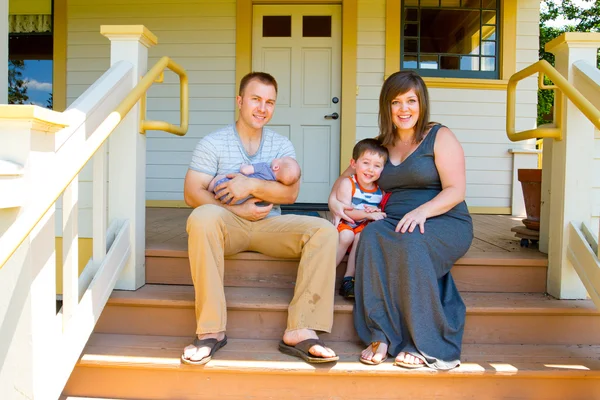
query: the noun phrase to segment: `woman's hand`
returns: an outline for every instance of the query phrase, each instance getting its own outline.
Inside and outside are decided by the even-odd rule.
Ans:
[[[381,212],[381,210],[380,208],[368,205],[365,205],[364,207],[364,211],[368,213],[379,212]]]
[[[408,213],[400,220],[395,229],[395,232],[405,233],[407,231],[412,233],[417,225],[419,226],[421,235],[424,233],[424,225],[427,218],[425,211],[418,208],[413,210]]]
[[[385,217],[386,219],[386,213],[379,211],[376,211],[372,212],[368,212],[366,219],[369,220],[375,221],[384,219]]]
[[[347,216],[345,212],[348,211],[353,210],[353,206],[349,206],[342,202],[338,200],[335,196],[331,196],[329,200],[329,210],[333,213],[334,219],[332,222],[334,223],[334,226],[337,226],[342,219],[349,222],[353,224],[355,222],[351,218]]]

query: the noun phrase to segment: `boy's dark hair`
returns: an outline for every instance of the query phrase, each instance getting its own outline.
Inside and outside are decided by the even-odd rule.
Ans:
[[[380,156],[384,159],[384,162],[387,161],[388,155],[388,151],[378,140],[369,138],[360,141],[354,145],[352,158],[356,160],[367,151],[374,153]]]
[[[278,88],[275,78],[271,75],[267,73],[263,72],[252,72],[247,74],[241,79],[239,89],[239,96],[243,96],[245,90],[248,85],[251,81],[256,80],[266,85],[270,85],[274,87],[277,94]]]

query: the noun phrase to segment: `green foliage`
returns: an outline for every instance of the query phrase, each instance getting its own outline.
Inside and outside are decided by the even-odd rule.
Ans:
[[[20,60],[9,60],[8,81],[8,104],[24,104],[29,100],[29,96],[27,94],[27,88],[26,83],[23,79],[22,71],[25,68],[24,61]]]
[[[545,60],[554,65],[554,55],[544,51],[546,43],[566,32],[596,32],[600,31],[600,0],[583,0],[590,8],[586,9],[580,8],[573,4],[572,0],[564,0],[560,2],[551,0],[542,0],[542,11],[540,15],[539,58]],[[544,124],[552,121],[551,111],[554,100],[554,92],[551,90],[538,90],[538,116],[537,121],[538,125]],[[548,26],[548,23],[557,20],[560,16],[572,23],[559,28]],[[550,84],[549,80],[545,78],[545,83]],[[600,68],[600,57],[598,60],[598,68]]]

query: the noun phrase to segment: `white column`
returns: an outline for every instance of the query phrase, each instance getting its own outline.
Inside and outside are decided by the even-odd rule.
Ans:
[[[130,224],[131,255],[115,288],[119,289],[134,290],[145,284],[145,210],[146,156],[146,136],[139,133],[140,117],[139,101],[130,111],[110,137],[108,150],[109,156],[109,183],[108,194],[109,221],[119,220],[128,220]],[[148,48],[157,43],[156,37],[142,25],[135,26],[101,26],[101,33],[111,40],[111,65],[123,60],[131,63],[134,67],[132,87],[136,85],[147,70]]]
[[[9,35],[8,26],[9,13],[8,8],[8,0],[0,0],[0,104],[7,104],[8,100],[8,33]]]
[[[541,253],[549,254],[550,213],[551,184],[552,170],[552,151],[554,143],[554,140],[548,138],[543,140],[542,169],[541,200],[540,223],[540,234],[538,247]]]
[[[513,168],[512,191],[511,215],[516,216],[526,216],[526,212],[521,184],[518,179],[518,169],[537,169],[539,150],[525,149],[510,149],[509,153],[513,154]]]
[[[56,343],[61,327],[56,317],[56,298],[55,227],[54,206],[52,206],[14,255],[0,271],[0,319],[2,326],[0,333],[0,398],[30,398],[34,399],[57,398],[61,393],[50,393],[48,383],[53,377],[48,360],[57,358],[56,349],[48,343]],[[40,192],[51,180],[55,154],[55,132],[65,125],[59,123],[60,115],[49,110],[31,106],[2,106],[0,112],[3,122],[0,127],[0,159],[10,159],[23,166],[23,177],[25,181],[25,200],[20,207],[0,210],[0,224],[6,228],[16,220],[17,216],[33,204]]]
[[[550,185],[551,189],[550,197],[549,246],[548,293],[562,299],[583,299],[587,297],[587,293],[576,272],[567,257],[568,225],[571,221],[590,223],[592,214],[590,193],[592,189],[594,136],[594,126],[576,107],[562,95],[557,95],[555,102],[561,102],[563,140],[554,142],[552,148],[552,172]],[[546,45],[546,50],[556,55],[556,69],[572,83],[574,82],[573,63],[581,59],[596,65],[597,50],[600,46],[600,34],[565,33]],[[544,159],[544,164],[549,160]]]

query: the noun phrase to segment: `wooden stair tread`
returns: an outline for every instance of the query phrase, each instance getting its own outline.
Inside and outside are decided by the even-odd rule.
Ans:
[[[486,293],[469,292],[461,294],[467,307],[467,314],[542,314],[565,315],[600,315],[591,300],[558,300],[546,295],[537,293]],[[114,290],[108,301],[109,305],[123,305],[194,308],[194,290],[192,286],[176,285],[154,285],[148,284],[135,291],[126,291]],[[266,310],[277,311],[286,310],[293,295],[293,289],[240,287],[225,287],[228,310]],[[335,295],[335,312],[352,312],[353,303]]]
[[[538,266],[547,267],[548,262],[547,255],[539,252],[525,252],[521,253],[501,252],[485,252],[473,250],[469,250],[466,254],[455,263],[455,265],[477,265],[500,266]],[[170,243],[152,243],[147,245],[145,257],[163,257],[184,258],[188,258],[187,245],[183,245]],[[254,252],[243,252],[236,255],[226,257],[226,259],[235,260],[249,260],[280,261],[289,259],[276,258]]]
[[[203,367],[183,365],[180,361],[181,350],[190,343],[190,338],[181,337],[104,334],[92,334],[77,367],[103,367],[159,369],[163,370],[182,369],[191,372],[219,372],[234,373],[238,372],[285,373],[320,375],[418,375],[437,376],[444,375],[428,369],[407,370],[393,366],[391,359],[376,367],[364,365],[356,360],[362,347],[359,343],[337,342],[331,344],[340,357],[338,363],[327,365],[312,365],[278,352],[278,340],[229,339],[227,346],[220,350],[209,364]],[[560,377],[600,377],[600,345],[472,345],[464,344],[463,348],[462,365],[449,373],[456,377],[476,375],[506,375]]]

